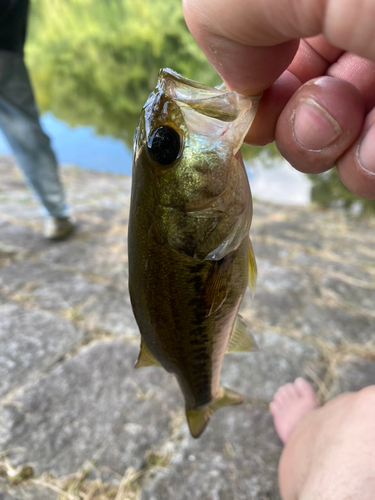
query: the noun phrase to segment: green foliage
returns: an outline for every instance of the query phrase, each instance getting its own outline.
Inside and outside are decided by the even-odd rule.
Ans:
[[[242,144],[241,150],[244,160],[249,161],[255,158],[259,158],[260,153],[262,153],[262,166],[266,168],[272,168],[275,158],[280,158],[280,154],[276,147],[275,142],[270,143],[265,146],[254,146],[246,144]]]
[[[133,135],[143,104],[155,86],[159,69],[163,67],[169,67],[192,79],[212,86],[221,82],[188,31],[184,22],[181,7],[181,0],[32,0],[26,56],[36,91],[37,99],[42,111],[52,111],[55,116],[73,126],[78,125],[94,126],[97,133],[110,135],[123,139],[131,149]],[[325,174],[311,177],[313,183],[312,200],[324,207],[341,206],[350,209],[356,204],[366,213],[375,212],[375,202],[358,198],[347,190],[339,181],[336,171],[332,170]],[[249,161],[262,151],[261,160],[264,167],[271,167],[279,154],[274,143],[262,148],[244,145],[242,149],[244,158]]]
[[[308,175],[313,184],[311,192],[311,200],[324,208],[338,207],[355,213],[359,215],[369,215],[375,213],[375,201],[360,198],[349,191],[342,183],[338,176],[336,168],[319,175]]]
[[[107,134],[124,139],[129,147],[143,105],[156,83],[158,70],[163,67],[170,67],[186,76],[211,85],[219,84],[219,79],[190,35],[183,20],[180,0],[33,0],[31,12],[26,56],[36,90],[38,103],[43,111],[51,110],[56,117],[73,125],[92,125],[99,134]]]

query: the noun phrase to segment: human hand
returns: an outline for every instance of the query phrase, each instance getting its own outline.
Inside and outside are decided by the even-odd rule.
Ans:
[[[183,0],[184,15],[189,29],[208,59],[229,88],[246,95],[255,95],[264,92],[256,117],[246,139],[248,143],[262,145],[275,140],[280,153],[297,169],[306,173],[319,173],[336,166],[342,183],[354,193],[365,198],[375,199],[375,0],[360,1],[352,0],[231,0]]]

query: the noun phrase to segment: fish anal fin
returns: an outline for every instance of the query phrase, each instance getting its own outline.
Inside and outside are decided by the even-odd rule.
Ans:
[[[141,339],[141,344],[139,356],[134,368],[138,369],[138,368],[150,366],[161,366],[159,362],[156,360],[147,347],[144,341],[142,340]]]
[[[232,263],[232,256],[227,256],[219,261],[215,261],[206,281],[203,295],[206,308],[206,317],[208,317],[219,309],[227,297],[228,291],[228,284]]]
[[[218,397],[213,402],[202,408],[186,410],[186,415],[190,431],[192,437],[197,438],[202,434],[214,412],[222,407],[239,404],[243,402],[243,397],[237,393],[226,388],[220,387]]]
[[[250,238],[249,241],[249,249],[248,258],[249,280],[249,287],[252,293],[252,296],[254,296],[257,278],[257,266],[255,257],[252,244]]]
[[[255,340],[252,335],[249,331],[247,326],[240,315],[237,315],[227,349],[226,353],[243,352],[247,352],[251,351],[258,350]]]

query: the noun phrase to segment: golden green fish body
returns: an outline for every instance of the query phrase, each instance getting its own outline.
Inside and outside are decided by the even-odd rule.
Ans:
[[[141,332],[143,350],[148,352],[167,370],[175,374],[184,395],[192,435],[199,436],[211,413],[219,406],[239,402],[240,398],[218,386],[222,361],[231,337],[238,309],[248,282],[250,242],[248,236],[252,213],[251,195],[245,169],[238,149],[255,113],[253,102],[234,93],[203,86],[182,78],[171,70],[161,70],[158,85],[145,104],[135,138],[133,168],[133,179],[128,241],[129,253],[129,287],[134,313]],[[200,421],[194,424],[195,416]]]

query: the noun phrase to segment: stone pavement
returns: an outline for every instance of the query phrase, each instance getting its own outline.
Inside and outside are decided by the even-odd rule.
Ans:
[[[259,352],[227,355],[223,366],[222,383],[244,394],[245,404],[217,411],[200,440],[191,439],[185,421],[182,396],[173,377],[160,368],[132,369],[138,353],[139,334],[132,315],[127,287],[127,230],[130,178],[64,167],[63,174],[71,204],[79,221],[78,233],[67,242],[53,243],[44,240],[41,233],[42,217],[11,158],[0,158],[0,500],[112,499],[171,500],[279,500],[277,489],[277,465],[282,446],[273,428],[268,405],[277,388],[301,375],[314,383],[323,401],[343,391],[356,390],[375,382],[375,241],[374,220],[346,220],[343,214],[255,202],[252,237],[259,267],[257,292],[253,300],[248,293],[240,309],[258,341]]]

